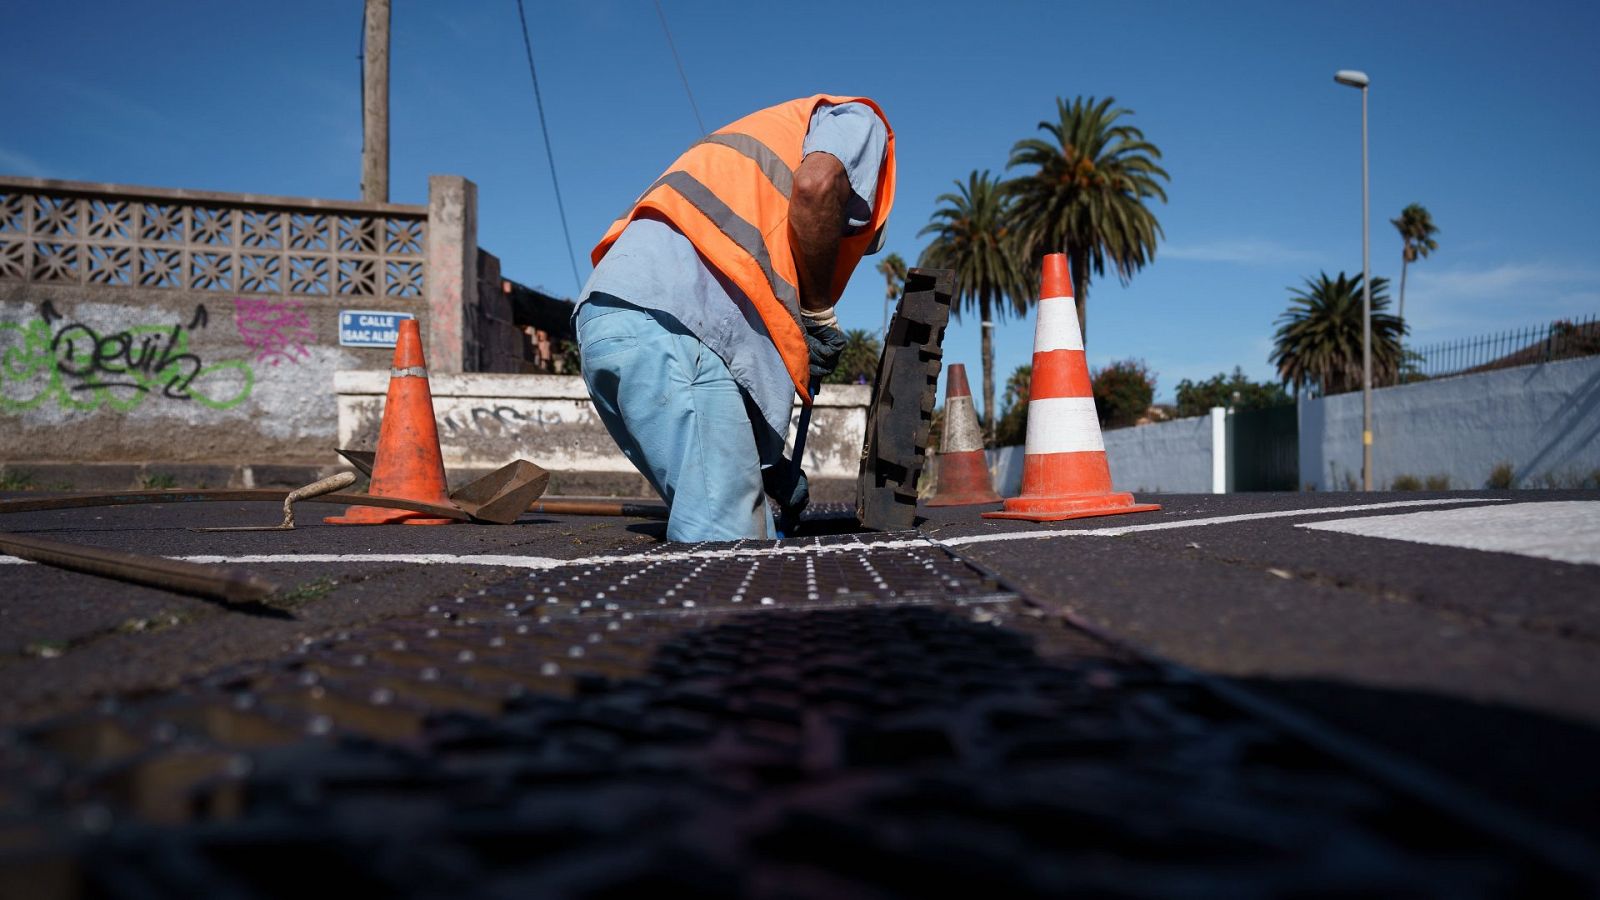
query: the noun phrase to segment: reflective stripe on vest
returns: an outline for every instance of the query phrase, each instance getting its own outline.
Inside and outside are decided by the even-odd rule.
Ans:
[[[656,184],[672,188],[698,209],[726,236],[752,257],[760,267],[773,293],[799,324],[800,312],[798,288],[776,272],[766,242],[756,226],[740,217],[709,189],[697,179],[685,172],[673,171],[663,176]]]
[[[700,143],[718,144],[735,150],[755,162],[782,196],[787,199],[791,197],[793,186],[793,172],[773,150],[754,137],[739,133],[717,133],[704,138]]]
[[[597,266],[630,222],[644,215],[665,221],[690,240],[707,264],[750,299],[803,401],[809,404],[808,357],[800,311],[800,272],[788,225],[789,206],[812,114],[819,105],[858,102],[871,108],[882,119],[888,136],[870,223],[860,233],[842,236],[828,284],[812,288],[835,303],[875,234],[885,225],[892,205],[895,181],[894,135],[877,104],[865,98],[816,95],[756,111],[691,145],[610,227],[590,255]]]

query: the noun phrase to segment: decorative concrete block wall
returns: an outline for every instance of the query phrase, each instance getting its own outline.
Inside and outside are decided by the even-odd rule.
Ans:
[[[299,463],[325,459],[336,438],[337,411],[331,383],[335,369],[385,365],[390,351],[339,346],[338,319],[340,308],[424,313],[427,210],[419,206],[285,198],[7,178],[0,179],[0,424],[0,464],[22,469],[27,463]]]
[[[460,176],[432,176],[429,206],[217,193],[0,177],[0,467],[19,473],[51,472],[53,482],[116,487],[157,465],[173,468],[184,481],[251,483],[251,466],[299,467],[292,479],[329,462],[339,436],[334,371],[387,367],[393,350],[342,345],[340,311],[408,314],[421,319],[432,371],[522,370],[526,339],[513,323],[501,286],[498,260],[477,248],[475,185]]]

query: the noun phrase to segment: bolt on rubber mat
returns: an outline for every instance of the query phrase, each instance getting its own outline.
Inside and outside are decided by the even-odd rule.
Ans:
[[[238,667],[158,696],[105,704],[95,711],[0,735],[0,894],[51,876],[89,896],[248,896],[340,890],[367,894],[611,896],[667,891],[705,896],[856,897],[957,894],[1260,897],[1297,893],[1428,896],[1577,896],[1591,885],[1366,776],[1169,668],[1143,661],[1049,615],[938,546],[904,533],[660,548],[659,554],[591,559],[441,599],[421,614],[303,644],[277,662]]]

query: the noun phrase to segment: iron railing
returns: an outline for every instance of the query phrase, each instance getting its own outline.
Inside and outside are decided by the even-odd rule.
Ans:
[[[1406,347],[1402,380],[1428,379],[1600,354],[1600,318],[1592,315],[1585,318],[1557,320],[1546,324],[1421,347]]]

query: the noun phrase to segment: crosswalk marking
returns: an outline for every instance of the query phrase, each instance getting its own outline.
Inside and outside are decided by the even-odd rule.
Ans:
[[[1298,524],[1299,528],[1449,547],[1508,553],[1579,564],[1600,564],[1600,501],[1556,501],[1512,504],[1486,508],[1423,511],[1379,517],[1350,518]]]

